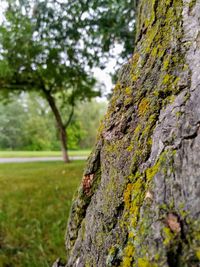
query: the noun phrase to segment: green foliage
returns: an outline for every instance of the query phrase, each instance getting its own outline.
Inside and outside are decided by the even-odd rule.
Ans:
[[[102,101],[98,102],[93,100],[93,101],[88,102],[80,103],[75,111],[74,117],[71,124],[72,126],[74,123],[79,125],[80,132],[78,142],[77,141],[78,148],[84,149],[86,148],[90,148],[95,144],[97,133],[100,124],[101,118],[102,120],[105,113],[107,105],[107,103]]]
[[[54,93],[59,91],[63,88],[69,92],[68,100],[71,101],[76,98],[90,98],[98,93],[93,90],[94,82],[90,70],[93,66],[98,66],[103,67],[105,62],[109,56],[115,56],[112,50],[116,43],[121,43],[123,47],[121,57],[129,57],[133,50],[135,11],[137,1],[133,0],[121,1],[119,4],[112,0],[100,2],[96,0],[88,1],[44,1],[40,0],[34,1],[30,0],[26,1],[13,1],[7,0],[3,2],[8,4],[5,14],[7,19],[0,28],[1,52],[0,65],[1,87],[12,87],[12,89],[27,90],[34,89],[41,90],[43,86]]]
[[[12,149],[20,149],[20,148],[23,144],[24,137],[23,133],[24,127],[23,121],[25,121],[26,114],[25,116],[23,108],[18,101],[14,102],[16,103],[9,103],[6,109],[6,106],[2,105],[0,105],[0,119],[1,123],[0,128],[0,148],[3,149],[9,148]]]
[[[112,49],[116,43],[120,43],[123,47],[121,54],[121,57],[127,59],[133,52],[133,48],[135,33],[135,13],[138,2],[137,0],[126,0],[122,1],[108,0],[101,1],[95,0],[91,0],[89,5],[91,12],[85,18],[83,24],[86,29],[87,36],[91,36],[91,40],[87,41],[87,45],[91,45],[90,41],[100,40],[99,44],[101,52],[106,53],[113,56]]]
[[[55,124],[54,119],[46,102],[41,98],[36,97],[34,93],[28,95],[26,94],[21,95],[19,99],[13,98],[10,102],[5,105],[0,104],[0,119],[1,123],[0,128],[0,150],[31,150],[35,151],[48,150],[58,150],[60,149],[56,127],[53,125]],[[97,131],[100,120],[103,116],[106,107],[106,103],[102,102],[91,101],[90,103],[78,103],[73,119],[68,127],[68,145],[69,149],[78,149],[91,148],[95,141]],[[65,112],[69,112],[69,110],[65,110]]]
[[[65,259],[64,238],[66,223],[73,195],[77,187],[80,182],[80,178],[83,170],[84,162],[77,161],[66,165],[62,163],[32,163],[10,164],[1,164],[0,177],[0,223],[1,227],[0,231],[1,235],[0,244],[0,266],[16,266],[38,267],[51,266],[60,254]]]
[[[53,94],[63,90],[68,92],[68,100],[72,101],[72,94],[74,98],[89,98],[97,94],[93,90],[94,80],[84,68],[88,63],[86,59],[90,57],[89,53],[81,48],[79,39],[80,37],[79,28],[76,19],[71,19],[74,11],[65,4],[60,4],[56,1],[38,1],[35,3],[31,1],[20,1],[20,3],[13,1],[7,1],[9,4],[6,13],[6,20],[0,28],[1,52],[1,62],[0,66],[3,66],[0,71],[1,77],[1,87],[4,88],[18,90],[41,90],[45,88]]]
[[[59,150],[59,144],[56,135],[53,119],[49,112],[44,112],[43,108],[47,108],[46,104],[42,107],[33,97],[32,101],[30,98],[17,100],[15,97],[12,101],[5,105],[0,105],[0,119],[1,123],[0,130],[0,149],[21,150]]]
[[[7,7],[5,13],[5,21],[0,27],[0,84],[1,98],[4,98],[13,92],[30,91],[34,90],[46,99],[54,115],[59,133],[61,145],[63,151],[67,150],[66,138],[64,134],[73,115],[73,111],[78,101],[92,98],[101,94],[100,87],[95,87],[96,81],[93,76],[92,72],[92,68],[96,66],[103,68],[109,56],[114,56],[113,48],[119,43],[123,46],[122,57],[126,57],[132,53],[133,47],[134,32],[135,0],[127,0],[117,4],[116,1],[100,1],[94,0],[70,1],[38,0],[18,1],[6,0],[1,3],[7,3]],[[72,109],[68,116],[62,110],[64,106]],[[39,145],[33,149],[38,149],[43,145],[41,139]],[[74,138],[80,139],[77,133]],[[80,127],[76,124],[73,129]],[[38,141],[41,136],[37,136]],[[70,137],[73,132],[71,130]],[[67,162],[67,155],[65,159]]]

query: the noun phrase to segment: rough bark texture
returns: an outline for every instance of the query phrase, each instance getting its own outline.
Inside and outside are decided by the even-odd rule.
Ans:
[[[137,267],[200,266],[200,128],[200,0],[141,0],[138,13],[136,48],[132,60],[121,68],[118,81],[105,118],[100,128],[96,146],[88,161],[81,186],[73,203],[66,238],[66,244],[68,255],[67,267],[118,266],[128,267],[133,266]]]

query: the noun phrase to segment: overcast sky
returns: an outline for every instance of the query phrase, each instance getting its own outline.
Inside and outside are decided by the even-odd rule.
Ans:
[[[113,87],[112,81],[110,76],[109,73],[114,73],[114,71],[116,64],[117,58],[119,55],[122,49],[122,46],[120,45],[116,45],[116,47],[114,49],[114,53],[116,56],[117,57],[113,59],[109,59],[109,60],[106,65],[106,68],[102,70],[99,68],[94,68],[94,75],[99,81],[104,83],[106,88],[104,89],[106,90],[105,95],[111,92],[111,91]]]

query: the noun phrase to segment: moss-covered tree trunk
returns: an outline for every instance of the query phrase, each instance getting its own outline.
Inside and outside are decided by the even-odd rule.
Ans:
[[[96,147],[87,164],[81,186],[72,207],[66,238],[66,245],[68,253],[67,267],[124,266],[147,267],[200,266],[200,132],[199,128],[200,122],[200,0],[141,0],[138,8],[137,35],[136,45],[133,57],[120,71],[119,78],[105,118],[100,128]]]

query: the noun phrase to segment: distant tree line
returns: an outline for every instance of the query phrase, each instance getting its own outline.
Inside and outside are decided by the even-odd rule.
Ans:
[[[51,112],[46,102],[40,97],[33,93],[30,95],[24,94],[18,99],[15,97],[5,105],[0,105],[0,150],[53,150],[55,151],[60,150],[60,146],[57,129],[55,126],[55,121]],[[88,102],[78,102],[76,110],[68,128],[68,145],[69,149],[84,149],[91,148],[94,144],[99,123],[102,118],[106,108],[106,102],[98,102],[95,100]]]

